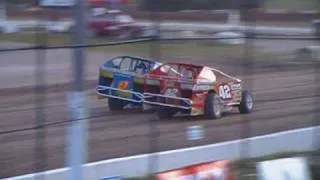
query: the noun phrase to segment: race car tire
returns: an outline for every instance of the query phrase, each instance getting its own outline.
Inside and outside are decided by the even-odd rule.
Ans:
[[[242,93],[242,96],[240,104],[238,107],[240,113],[248,113],[252,112],[254,103],[253,102],[253,98],[251,92],[247,91],[248,90],[244,90]]]
[[[109,108],[111,111],[118,111],[123,109],[124,105],[123,101],[118,99],[110,98],[108,98],[108,102]]]
[[[176,111],[172,108],[160,106],[157,106],[156,108],[156,112],[159,119],[166,119],[171,118],[175,115]],[[158,98],[157,102],[163,102],[163,99],[162,98]]]
[[[213,92],[209,92],[207,96],[205,101],[204,114],[207,118],[214,118],[212,119],[220,118],[222,113],[221,114],[220,98],[217,94]]]

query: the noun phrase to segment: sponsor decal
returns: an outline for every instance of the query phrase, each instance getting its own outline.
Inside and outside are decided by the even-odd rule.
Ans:
[[[239,83],[235,84],[232,84],[231,86],[231,90],[240,90],[241,88],[241,84],[237,84]]]
[[[231,162],[222,160],[223,161],[218,161],[187,166],[180,169],[169,171],[157,174],[157,180],[184,180],[188,179],[197,180],[231,180],[235,179],[234,175],[235,174],[231,172],[230,163]]]
[[[118,84],[118,88],[122,90],[126,90],[128,87],[128,81],[122,81]]]
[[[194,85],[193,90],[196,91],[207,91],[211,89],[213,87],[210,85],[206,85],[196,84],[198,85]]]
[[[281,180],[311,180],[311,173],[309,168],[308,165],[307,159],[304,157],[294,157],[292,158],[288,158],[265,161],[264,161],[257,164],[258,178],[256,179],[261,180],[276,180],[274,179]]]
[[[128,90],[129,86],[129,82],[127,81],[120,81],[118,84],[117,88],[121,90]],[[127,92],[119,91],[117,91],[118,95],[122,97],[131,97],[131,93]]]

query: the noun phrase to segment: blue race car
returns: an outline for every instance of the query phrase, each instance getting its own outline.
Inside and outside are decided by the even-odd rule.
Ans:
[[[102,64],[99,69],[99,78],[98,85],[95,89],[99,99],[108,98],[109,109],[112,111],[116,111],[121,110],[128,106],[140,107],[141,109],[143,106],[143,95],[145,79],[144,76],[154,69],[161,65],[161,63],[148,59],[138,57],[128,56],[119,56],[111,59]]]

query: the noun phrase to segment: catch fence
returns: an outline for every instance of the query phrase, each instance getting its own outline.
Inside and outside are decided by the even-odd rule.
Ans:
[[[218,40],[234,39],[236,38],[214,38],[210,37],[196,38],[163,38],[158,25],[159,36],[142,39],[108,42],[109,43],[89,44],[51,45],[47,43],[49,35],[39,30],[34,36],[36,45],[25,47],[0,49],[0,53],[6,54],[11,53],[16,54],[33,51],[35,55],[34,87],[30,86],[25,88],[21,84],[20,90],[4,89],[0,95],[5,99],[2,121],[13,121],[0,132],[0,136],[4,144],[1,150],[7,155],[0,155],[5,159],[1,163],[3,167],[0,171],[0,177],[6,177],[47,170],[64,166],[66,157],[64,150],[68,143],[60,143],[69,137],[65,129],[73,123],[81,121],[89,123],[87,160],[91,162],[99,160],[175,149],[222,142],[226,140],[243,139],[254,136],[296,128],[314,126],[319,126],[319,115],[318,100],[320,89],[318,84],[320,80],[319,61],[315,60],[308,61],[308,65],[289,65],[296,69],[292,75],[312,70],[309,91],[314,92],[304,96],[297,88],[292,96],[288,96],[279,90],[279,96],[273,98],[267,90],[258,92],[262,89],[255,84],[268,84],[262,88],[276,89],[277,87],[271,84],[278,79],[282,79],[281,75],[272,79],[260,78],[269,81],[256,83],[252,77],[259,76],[269,66],[275,63],[271,68],[277,69],[278,62],[274,61],[263,67],[256,58],[255,45],[256,41],[285,41],[289,42],[298,41],[319,41],[319,36],[310,37],[257,35],[249,28],[244,34],[245,44],[239,49],[228,49],[235,51],[242,51],[229,56],[233,52],[226,52],[225,59],[237,59],[236,65],[231,64],[236,62],[231,60],[229,66],[234,66],[234,71],[246,78],[246,88],[255,90],[262,98],[258,98],[257,103],[263,107],[256,112],[251,115],[232,115],[225,120],[203,120],[197,117],[184,117],[161,121],[151,114],[138,113],[133,111],[123,112],[116,114],[107,111],[107,103],[94,103],[92,92],[97,80],[91,79],[86,79],[86,73],[80,74],[84,78],[84,82],[75,82],[74,86],[86,91],[86,96],[90,96],[87,103],[89,114],[84,118],[69,118],[70,113],[66,108],[65,97],[72,86],[68,81],[59,83],[49,84],[47,77],[51,76],[48,69],[52,64],[47,60],[50,51],[62,50],[89,49],[120,46],[120,53],[122,48],[139,46],[150,48],[145,51],[153,59],[160,60],[186,54],[195,54],[192,59],[200,58],[200,54],[208,53],[211,47],[215,48],[216,44],[209,44]],[[185,128],[194,125],[202,125],[206,136],[197,141],[189,141],[185,139]],[[15,97],[14,93],[19,93],[17,102],[25,103],[33,98],[24,98],[34,93],[34,106],[20,109],[6,110],[10,106],[11,100],[8,96]],[[288,111],[297,111],[295,112],[277,113],[275,109],[274,115],[268,108],[285,108],[292,106],[300,106],[291,100],[300,99],[302,111],[293,108]],[[243,143],[239,153],[245,158],[250,156],[250,141]],[[176,46],[180,46],[190,49],[182,50],[176,54],[167,55],[165,47],[173,48],[172,44]],[[149,167],[151,174],[157,171],[157,156],[151,156]],[[59,57],[61,51],[50,54],[50,61],[64,62]],[[319,132],[314,132],[313,145],[319,149]],[[7,115],[8,111],[15,114],[28,110],[29,115]],[[247,25],[255,27],[255,21],[244,18]],[[91,59],[85,57],[84,67],[90,66]],[[114,48],[102,50],[107,54],[113,54]],[[293,121],[287,120],[296,117],[300,118],[306,116],[306,121],[296,119]],[[254,17],[253,12],[245,11],[246,17]],[[156,23],[160,21],[161,17],[152,17],[152,21]],[[289,72],[284,61],[282,73]],[[26,148],[21,150],[22,155],[18,156],[15,149]],[[187,52],[199,45],[199,51]],[[62,66],[76,66],[70,62]],[[210,58],[215,59],[210,55],[198,59]],[[215,52],[226,50],[219,47]],[[269,102],[268,107],[264,107],[264,102]],[[14,118],[25,123],[16,123]],[[136,51],[129,49],[130,54]],[[14,145],[15,141],[23,141]],[[198,44],[206,43],[205,47]],[[306,102],[302,99],[312,99]],[[219,61],[212,63],[219,65]],[[293,82],[290,86],[300,82]],[[277,121],[284,121],[277,125]],[[29,116],[34,118],[26,120]],[[12,155],[10,151],[8,148],[12,148]],[[285,84],[285,80],[279,81]],[[267,114],[261,111],[267,110]],[[15,164],[23,164],[16,167]],[[306,103],[308,108],[303,107]],[[30,62],[31,60],[21,59]],[[75,64],[78,59],[74,59]],[[29,114],[34,111],[34,115]],[[282,44],[286,46],[290,44]]]

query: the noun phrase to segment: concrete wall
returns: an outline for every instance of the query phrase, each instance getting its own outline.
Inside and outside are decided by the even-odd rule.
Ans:
[[[241,158],[240,150],[242,143],[245,143],[249,141],[250,149],[248,152],[249,157],[255,157],[267,155],[285,151],[305,151],[314,150],[315,148],[312,139],[316,136],[314,135],[320,131],[320,126],[315,127],[306,128],[265,135],[242,140],[229,141],[221,143],[195,147],[162,152],[155,154],[146,154],[140,155],[107,160],[91,163],[84,165],[84,179],[91,180],[97,180],[106,177],[113,176],[134,177],[147,175],[149,170],[148,166],[151,159],[150,157],[156,155],[158,160],[157,162],[158,172],[164,171],[202,162],[212,161],[225,159],[234,160]],[[67,168],[60,169],[54,170],[42,173],[45,177],[46,180],[61,180],[66,179]],[[27,175],[6,179],[9,180],[33,180],[35,175],[42,175],[40,174],[31,174]]]

